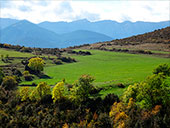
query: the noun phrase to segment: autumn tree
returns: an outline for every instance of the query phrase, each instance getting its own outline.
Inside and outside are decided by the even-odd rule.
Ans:
[[[41,73],[39,72],[43,71],[44,65],[45,64],[43,59],[38,57],[36,58],[31,58],[29,61],[28,66],[29,68],[37,73]]]

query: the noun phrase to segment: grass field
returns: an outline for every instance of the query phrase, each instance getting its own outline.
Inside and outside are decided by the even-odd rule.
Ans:
[[[32,84],[32,82],[37,83],[41,81],[46,81],[49,85],[53,85],[58,82],[65,78],[67,83],[73,84],[75,80],[76,80],[83,74],[89,74],[93,76],[94,76],[95,80],[93,84],[100,87],[106,87],[114,85],[118,83],[122,83],[126,85],[131,84],[144,80],[147,76],[151,74],[153,69],[158,65],[164,63],[169,63],[170,65],[170,60],[166,58],[154,57],[149,55],[129,54],[127,53],[113,52],[94,50],[88,50],[93,54],[89,56],[71,55],[69,55],[70,56],[76,59],[78,61],[75,63],[65,63],[62,65],[54,65],[51,60],[46,60],[46,65],[44,69],[44,73],[51,77],[51,79],[38,79],[38,77],[33,81],[27,82],[23,82],[20,84]],[[2,55],[6,56],[8,53],[9,57],[30,57],[35,55],[28,53],[23,53],[11,50],[1,49],[0,50],[0,55]],[[121,95],[124,90],[124,89],[119,88],[116,86],[102,90],[100,93],[103,96],[109,93],[114,93],[118,95]],[[17,59],[12,62],[15,63],[22,61]],[[3,63],[0,59],[0,65],[3,65],[8,63]],[[68,56],[65,52],[63,56]],[[55,56],[51,56],[54,57],[55,59]]]
[[[19,52],[13,50],[5,49],[0,48],[0,55],[4,55],[4,56],[8,54],[9,56],[10,58],[10,56],[13,57],[29,57],[33,56],[33,55],[29,53],[25,53]]]
[[[151,74],[153,69],[158,65],[164,63],[169,63],[170,65],[170,60],[166,58],[162,58],[145,55],[129,54],[126,53],[112,52],[94,50],[90,50],[90,52],[94,55],[86,56],[72,56],[79,62],[67,64],[62,65],[52,66],[45,67],[45,68],[44,72],[52,78],[50,79],[41,79],[35,80],[32,82],[38,83],[41,81],[45,81],[49,84],[52,85],[59,81],[60,81],[64,78],[65,78],[67,83],[72,83],[76,80],[83,74],[89,74],[95,77],[95,79],[94,84],[100,86],[106,86],[110,84],[120,83],[129,84],[143,80],[149,75]],[[23,82],[26,83],[33,83],[31,82]]]
[[[0,48],[0,56],[3,55],[5,57],[7,55],[10,57],[30,57],[34,55],[30,53],[25,53],[19,52],[12,50],[4,49]],[[0,58],[0,65],[5,65],[9,63],[4,63]],[[17,62],[17,61],[18,60],[14,61]]]

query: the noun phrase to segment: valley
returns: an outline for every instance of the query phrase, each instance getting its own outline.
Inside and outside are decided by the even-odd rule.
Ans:
[[[122,128],[129,127],[143,127],[168,126],[169,119],[170,73],[170,27],[168,27],[151,32],[122,39],[119,39],[103,42],[97,42],[98,38],[101,41],[103,38],[108,37],[98,33],[85,30],[79,30],[62,35],[62,36],[33,24],[27,21],[21,21],[4,29],[6,34],[0,37],[8,40],[9,32],[13,32],[12,36],[17,38],[21,45],[26,38],[28,44],[33,45],[38,47],[30,47],[15,45],[14,37],[9,39],[13,44],[4,43],[0,43],[0,84],[0,126],[7,127],[4,125],[20,127],[52,127],[73,128],[77,127],[98,128],[105,128],[118,127]],[[66,41],[68,36],[72,42],[79,39],[86,41],[90,38],[98,43],[93,42],[85,44],[77,43],[77,45],[70,44],[70,47],[64,48],[56,48],[48,42],[44,42],[45,40],[50,41],[54,44],[59,39],[55,37],[61,37],[61,39]],[[36,45],[29,43],[36,40],[40,41]],[[28,34],[28,36],[24,36],[24,32]],[[25,25],[32,26],[25,28]],[[19,35],[23,40],[19,40]],[[44,35],[49,35],[49,39]],[[37,32],[40,35],[36,36]]]

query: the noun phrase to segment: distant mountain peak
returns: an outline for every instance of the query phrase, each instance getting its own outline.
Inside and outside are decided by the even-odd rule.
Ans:
[[[35,24],[27,20],[22,20],[16,23],[17,24],[24,24],[31,25],[35,25]]]
[[[71,23],[76,22],[76,23],[79,22],[86,23],[87,22],[91,22],[86,19],[79,19],[81,20],[76,20],[71,22]]]

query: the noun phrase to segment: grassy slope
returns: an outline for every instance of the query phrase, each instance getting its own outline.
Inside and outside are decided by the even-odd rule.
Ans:
[[[9,56],[10,58],[10,56],[13,57],[30,57],[33,55],[29,53],[24,53],[11,50],[5,49],[0,48],[0,55],[4,55],[4,56],[8,54]]]
[[[95,84],[101,86],[106,86],[109,84],[117,83],[121,83],[120,82],[125,84],[132,83],[143,80],[145,77],[151,74],[153,69],[158,65],[162,63],[170,63],[170,60],[165,58],[161,58],[144,55],[129,54],[125,53],[111,52],[94,50],[90,50],[90,53],[91,51],[93,55],[89,56],[74,56],[74,58],[79,61],[77,63],[73,63],[55,66],[47,67],[45,68],[44,72],[48,75],[52,77],[52,79],[47,79],[35,80],[34,82],[39,83],[37,82],[44,81],[48,82],[48,84],[54,84],[59,81],[61,81],[64,77],[68,83],[72,83],[79,78],[80,75],[85,74],[89,74],[95,77]],[[31,83],[29,82],[23,82],[26,83]],[[105,83],[106,81],[108,84]]]
[[[27,53],[18,52],[13,50],[4,49],[0,48],[0,54],[0,58],[1,56],[2,55],[5,57],[8,53],[9,57],[29,57],[33,56],[33,54]],[[5,62],[1,61],[1,58],[0,59],[0,65],[5,65],[9,63],[3,63]],[[17,60],[16,61],[17,63]]]

